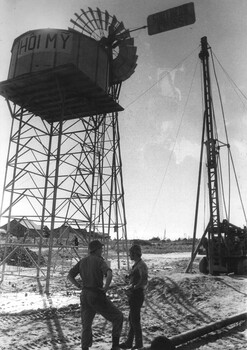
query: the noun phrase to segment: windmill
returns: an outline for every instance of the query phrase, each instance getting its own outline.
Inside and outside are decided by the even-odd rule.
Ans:
[[[55,267],[57,261],[65,256],[62,265],[66,259],[78,258],[78,250],[74,248],[71,239],[76,236],[79,242],[79,247],[84,246],[92,239],[101,239],[105,244],[105,254],[107,258],[110,236],[117,239],[118,267],[120,267],[120,251],[127,251],[127,234],[118,119],[118,112],[124,109],[118,103],[122,82],[128,79],[135,71],[137,59],[135,43],[124,25],[106,11],[88,9],[76,15],[71,21],[73,28],[64,29],[43,29],[29,31],[16,38],[13,44],[8,79],[0,83],[0,94],[6,98],[12,119],[12,125],[4,188],[4,193],[1,205],[1,219],[7,221],[6,226],[7,231],[4,256],[1,262],[2,268],[2,278],[15,251],[21,247],[22,253],[32,260],[27,246],[31,244],[39,256],[34,264],[39,278],[43,277],[46,282],[46,293],[50,288],[50,280],[55,270],[61,268],[61,264]],[[25,242],[17,241],[13,247],[9,240],[12,219],[19,221],[27,220],[34,230],[35,243],[25,236]],[[46,267],[40,265],[42,254],[48,250]],[[68,273],[66,268],[61,273]]]
[[[74,27],[68,29],[77,31],[98,41],[108,50],[109,56],[110,82],[110,86],[121,83],[129,78],[134,72],[136,67],[137,57],[136,53],[137,49],[134,45],[134,39],[130,37],[130,31],[125,29],[123,22],[118,21],[115,15],[111,16],[106,9],[103,13],[99,8],[93,10],[89,7],[87,11],[81,10],[80,14],[75,13],[75,19],[70,20]]]

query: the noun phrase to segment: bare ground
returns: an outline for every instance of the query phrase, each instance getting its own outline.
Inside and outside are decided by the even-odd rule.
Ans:
[[[192,274],[183,273],[188,263],[188,254],[180,254],[144,254],[143,258],[149,267],[149,284],[142,312],[142,321],[144,340],[145,345],[149,345],[151,340],[159,335],[173,336],[231,316],[246,311],[247,289],[247,276],[235,276],[231,275],[211,276],[198,273],[198,259],[194,264]],[[79,301],[79,292],[66,282],[65,275],[53,281],[52,295],[39,294],[39,285],[32,280],[20,278],[7,278],[1,286],[0,293],[1,300],[0,309],[0,350],[15,349],[21,350],[28,349],[47,349],[80,350],[80,337],[81,327]],[[197,339],[177,348],[184,349],[199,349],[203,350],[214,349],[237,349],[242,350],[246,349],[246,323],[242,321]],[[127,301],[123,290],[124,284],[123,277],[126,273],[125,269],[116,270],[116,261],[112,261],[114,277],[109,296],[123,312],[125,317],[122,338],[124,339],[127,332],[128,325],[127,321],[128,311]],[[100,316],[96,316],[94,323],[94,342],[91,350],[101,349],[106,350],[111,348],[111,325]]]

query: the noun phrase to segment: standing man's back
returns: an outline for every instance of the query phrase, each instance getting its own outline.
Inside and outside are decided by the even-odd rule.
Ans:
[[[92,324],[96,313],[100,314],[112,323],[112,350],[119,350],[119,340],[121,333],[123,321],[123,315],[109,299],[106,295],[106,293],[110,285],[112,278],[112,271],[106,263],[102,256],[102,249],[103,245],[100,241],[96,240],[89,243],[89,255],[81,260],[69,271],[68,278],[73,284],[82,290],[80,298],[81,304],[82,334],[82,350],[88,350],[92,345]],[[74,278],[79,274],[82,280],[82,285]],[[106,278],[104,286],[104,277]]]

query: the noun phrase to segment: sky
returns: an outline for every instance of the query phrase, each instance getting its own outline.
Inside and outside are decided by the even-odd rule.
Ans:
[[[228,134],[244,205],[246,206],[247,190],[246,174],[247,170],[247,140],[246,136],[247,126],[247,75],[246,62],[247,4],[246,0],[194,0],[196,22],[188,26],[150,36],[145,28],[132,33],[137,49],[138,60],[135,72],[128,80],[123,83],[119,100],[125,111],[119,113],[119,118],[128,237],[148,239],[155,237],[172,239],[192,237],[195,212],[201,138],[203,109],[201,91],[201,65],[198,55],[200,51],[200,39],[206,35],[219,70],[219,78]],[[11,56],[11,49],[14,39],[29,30],[44,28],[55,28],[66,29],[71,25],[70,20],[81,8],[87,11],[87,7],[105,9],[124,23],[125,28],[133,29],[145,26],[149,15],[190,2],[179,0],[21,0],[0,0],[0,81],[6,80]],[[0,196],[2,192],[11,122],[11,118],[4,98],[0,96]],[[198,224],[197,237],[201,236],[208,222],[207,175],[203,175],[202,194]],[[241,227],[246,224],[237,196],[232,194],[231,223]],[[218,129],[219,133],[223,130],[223,123],[219,121]]]

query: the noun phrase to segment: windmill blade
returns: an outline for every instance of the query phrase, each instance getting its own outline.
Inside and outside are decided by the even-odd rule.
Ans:
[[[98,29],[101,29],[99,22],[99,21],[96,17],[94,12],[89,6],[88,8],[93,18]]]
[[[116,17],[115,14],[112,18],[112,21],[109,27],[109,31],[110,29],[110,27],[113,32],[116,25],[118,22]],[[109,33],[110,35],[110,32]]]
[[[121,50],[125,50],[123,49],[125,48],[129,50],[133,49],[132,48],[136,50],[138,48],[132,44],[133,45],[129,44],[132,42],[127,40],[122,40],[120,41],[119,42],[119,48],[120,52]]]
[[[105,21],[104,19],[105,23],[105,28],[103,29],[107,30],[109,23],[110,16],[107,10],[105,10]]]
[[[112,78],[114,83],[122,82],[126,80],[135,72],[135,67],[136,69],[137,64],[131,65],[127,65],[123,63],[118,69],[117,74],[113,75],[113,77]]]
[[[90,17],[89,19],[88,13],[87,15],[87,11],[86,13],[82,8],[81,10],[82,14],[85,16],[88,21],[89,24],[90,22],[90,24],[93,28],[93,30],[97,29],[95,25],[94,27],[94,23]]]
[[[116,74],[115,75],[115,76],[118,80],[121,76],[121,80],[126,80],[128,75],[129,71],[132,71],[136,68],[137,64],[136,63],[138,56],[135,56],[135,60],[133,61],[127,61],[122,57],[117,64],[118,65],[118,69]],[[126,74],[126,78],[125,76]]]
[[[76,24],[77,26],[90,35],[91,35],[92,31],[92,30],[84,20],[76,13],[75,14],[75,15],[79,21],[83,24],[85,25],[83,27],[78,24],[80,23],[76,22]],[[75,24],[75,21],[71,20],[72,23]]]
[[[122,41],[122,39],[126,40],[130,38],[130,34],[129,30],[124,30],[119,36],[121,39]]]
[[[128,71],[125,71],[122,77],[122,81],[127,80],[135,71],[136,66],[137,68],[137,64],[134,65],[134,66],[128,69]],[[137,57],[138,59],[138,56]]]
[[[115,32],[113,36],[112,34],[112,37],[117,40],[115,42],[114,40],[112,41],[116,43],[114,43],[112,47],[114,47],[112,48],[119,46],[124,40],[124,42],[128,39],[130,38],[129,30],[125,30],[125,31],[118,35],[115,35]]]
[[[130,31],[125,29],[123,22],[118,21],[115,15],[111,16],[107,10],[101,11],[98,7],[94,10],[88,6],[88,11],[81,10],[81,15],[75,13],[75,20],[71,20],[74,26],[71,30],[76,30],[88,35],[95,40],[101,41],[103,45],[110,49],[113,57],[110,61],[111,80],[110,85],[120,83],[130,77],[134,72],[137,65],[137,60],[138,56],[136,55],[137,49],[134,45],[134,40],[130,35]]]
[[[99,21],[101,29],[103,30],[103,25],[102,16],[101,12],[97,6],[97,10],[96,8],[97,12]]]
[[[118,34],[125,30],[123,23],[124,22],[120,22],[120,23],[116,25],[113,31],[113,33],[116,37],[117,35]]]
[[[127,46],[134,46],[134,39],[132,38],[128,38],[124,40],[124,45]]]
[[[84,20],[83,19],[80,14],[79,16],[76,12],[75,15],[79,21],[83,23],[85,27],[84,28],[86,27],[89,33],[91,33],[93,29],[93,27],[88,24],[92,24],[89,22],[87,22]],[[84,29],[85,31],[87,30],[85,29]]]
[[[126,45],[126,41],[129,42],[126,40],[124,40],[120,42],[119,47],[119,53],[117,57],[113,60],[112,65],[112,82],[115,83],[126,80],[127,79],[134,73],[138,56],[136,55],[137,49],[134,45]],[[130,43],[134,41],[130,40],[129,43]]]
[[[114,64],[116,61],[116,63],[121,60],[126,62],[131,61],[135,62],[136,53],[137,49],[136,47],[123,47],[119,49],[119,54],[114,61]]]
[[[84,31],[91,35],[91,33],[89,32],[83,27],[78,23],[72,19],[69,21],[75,25],[75,26],[80,28],[82,31],[83,33]]]

